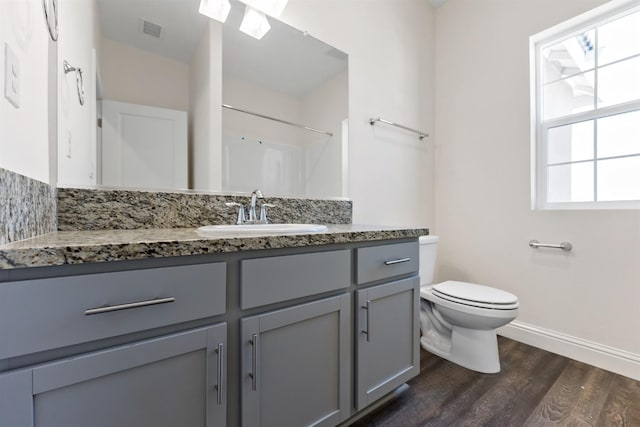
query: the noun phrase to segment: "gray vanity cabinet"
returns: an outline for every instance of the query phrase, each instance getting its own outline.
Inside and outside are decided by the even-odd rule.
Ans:
[[[354,242],[316,249],[299,248],[231,254],[213,254],[206,259],[143,261],[121,269],[60,267],[51,278],[45,274],[0,283],[0,427],[36,426],[200,427],[235,426],[335,426],[345,422],[419,373],[419,325],[418,244],[416,240],[367,242]]]
[[[0,375],[0,426],[58,426],[127,427],[152,426],[156,427],[197,426],[209,427],[226,425],[226,322],[212,326],[188,331],[85,354]]]
[[[355,319],[356,361],[355,392],[356,410],[361,410],[395,389],[419,373],[419,282],[417,274],[419,266],[418,245],[416,241],[357,248],[356,282],[359,288],[355,291],[356,306]]]
[[[393,281],[356,291],[356,409],[361,410],[419,373],[419,279],[415,276]],[[411,263],[417,258],[411,251],[412,246],[406,245],[397,247],[405,252],[409,249],[409,256],[404,252],[400,258],[389,252],[386,259],[410,260],[397,265],[390,264],[393,268],[390,274],[400,274],[412,271]],[[368,254],[359,254],[359,263],[369,259]],[[394,244],[388,247],[393,250]],[[384,266],[384,260],[379,263]]]
[[[243,426],[334,426],[349,416],[350,394],[350,383],[351,299],[349,294],[345,294],[241,319],[241,355],[242,359],[241,382],[241,413]]]

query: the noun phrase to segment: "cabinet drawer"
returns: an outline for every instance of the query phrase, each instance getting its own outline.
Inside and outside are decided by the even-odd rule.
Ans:
[[[213,263],[130,271],[105,273],[25,281],[0,284],[0,336],[4,338],[0,344],[0,359],[76,344],[221,314],[226,311],[226,263]]]
[[[418,241],[405,243],[393,244],[361,248],[357,248],[357,265],[356,280],[357,284],[361,284],[374,281],[411,273],[418,271],[419,264],[418,257]]]
[[[334,251],[245,260],[241,262],[241,308],[245,309],[322,293],[348,287],[350,282],[350,263],[351,258],[349,250]]]

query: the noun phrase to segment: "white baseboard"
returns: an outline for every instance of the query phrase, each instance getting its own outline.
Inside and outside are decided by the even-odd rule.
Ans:
[[[515,321],[497,330],[499,335],[573,359],[640,381],[640,355],[561,333],[521,322]]]

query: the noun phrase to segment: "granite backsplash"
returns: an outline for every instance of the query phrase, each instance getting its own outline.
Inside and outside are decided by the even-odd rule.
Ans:
[[[236,222],[237,210],[225,206],[225,202],[238,202],[247,205],[249,200],[247,196],[198,193],[190,192],[160,192],[124,190],[58,188],[0,167],[0,245],[56,231],[81,231],[85,230],[190,228],[213,224],[232,224]],[[273,223],[299,223],[352,224],[352,201],[342,200],[268,197],[261,201],[277,205],[269,210],[268,219]]]
[[[29,238],[56,231],[57,227],[56,208],[56,188],[34,179],[0,168],[0,245],[15,241]]]

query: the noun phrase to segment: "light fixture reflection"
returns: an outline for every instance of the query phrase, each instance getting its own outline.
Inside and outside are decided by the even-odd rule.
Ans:
[[[223,23],[225,22],[229,14],[231,7],[229,0],[201,0],[198,12],[213,19]]]
[[[276,17],[276,18],[280,16],[285,8],[289,0],[239,0],[247,5],[270,16]]]
[[[259,40],[270,30],[270,25],[264,13],[253,8],[248,5],[246,5],[243,19],[241,24],[239,30]]]

